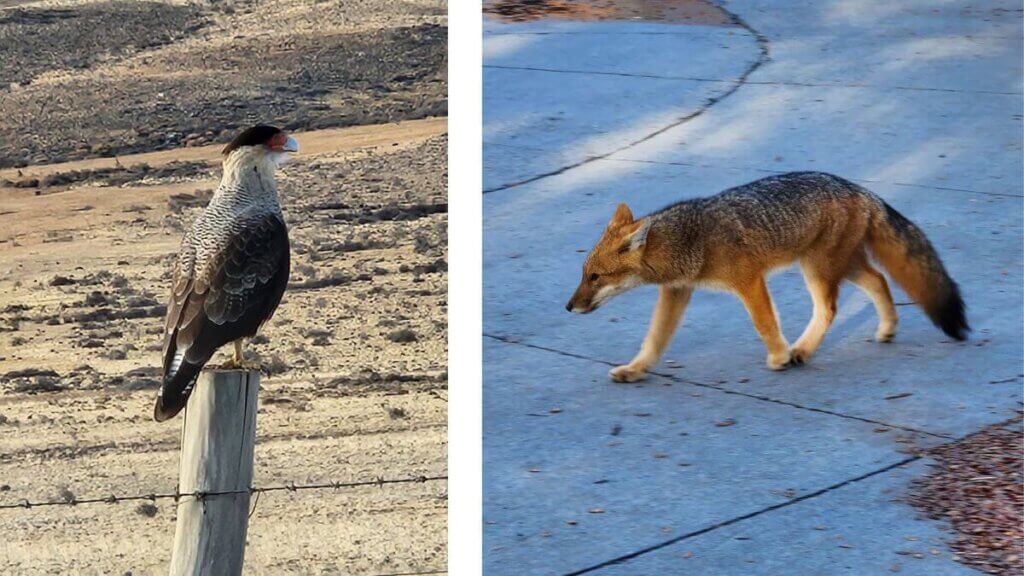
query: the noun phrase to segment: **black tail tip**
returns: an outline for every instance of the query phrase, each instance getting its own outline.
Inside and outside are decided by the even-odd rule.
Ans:
[[[185,407],[185,401],[177,402],[166,402],[163,396],[158,396],[155,402],[153,417],[156,422],[163,422],[169,420],[179,413]]]
[[[955,284],[952,291],[933,316],[934,323],[946,334],[957,341],[966,340],[971,329],[968,324],[965,313],[965,305]]]

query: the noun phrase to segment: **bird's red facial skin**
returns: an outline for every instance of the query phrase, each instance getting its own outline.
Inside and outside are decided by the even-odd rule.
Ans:
[[[272,150],[282,152],[288,138],[287,134],[282,131],[277,133],[267,141],[266,146]]]

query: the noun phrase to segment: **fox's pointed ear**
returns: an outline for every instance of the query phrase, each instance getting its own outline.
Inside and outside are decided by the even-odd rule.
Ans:
[[[609,229],[619,228],[625,225],[633,223],[634,219],[631,211],[625,203],[620,203],[617,208],[611,220],[608,225]]]
[[[631,231],[627,230],[627,234],[623,238],[619,251],[621,253],[638,250],[642,249],[646,244],[652,220],[648,217],[634,223],[630,228],[635,228]]]

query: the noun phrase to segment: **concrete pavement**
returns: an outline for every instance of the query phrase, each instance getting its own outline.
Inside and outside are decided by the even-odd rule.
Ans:
[[[622,574],[874,574],[896,569],[909,574],[967,574],[942,544],[944,526],[921,519],[898,499],[910,479],[927,471],[913,451],[949,441],[1011,416],[1021,403],[1022,346],[1021,13],[1014,2],[729,2],[738,25],[721,27],[633,23],[485,24],[485,230],[484,551],[487,574],[563,574],[581,571]],[[637,385],[613,385],[606,376],[609,366],[629,361],[643,338],[655,290],[639,288],[586,317],[570,315],[562,308],[579,279],[581,262],[620,200],[641,214],[682,198],[702,196],[776,172],[807,169],[833,172],[870,188],[926,230],[964,292],[974,336],[963,344],[946,339],[913,305],[900,305],[901,331],[892,345],[869,342],[877,319],[867,297],[845,285],[836,322],[810,365],[775,374],[763,367],[764,349],[740,303],[732,295],[698,291],[657,375]],[[769,282],[788,338],[794,340],[810,316],[810,301],[798,272],[789,269]]]

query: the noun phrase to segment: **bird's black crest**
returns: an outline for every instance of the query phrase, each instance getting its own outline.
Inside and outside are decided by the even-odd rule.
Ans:
[[[240,147],[247,146],[253,146],[265,143],[282,130],[274,126],[262,125],[257,125],[245,130],[236,137],[223,149],[222,154],[226,156]]]

